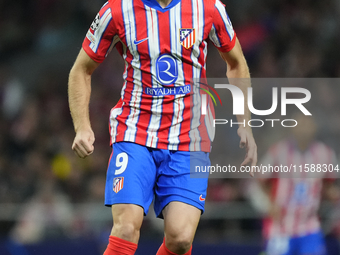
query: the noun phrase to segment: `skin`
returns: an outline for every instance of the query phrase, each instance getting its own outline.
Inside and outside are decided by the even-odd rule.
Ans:
[[[237,38],[236,39],[236,43],[234,47],[231,51],[225,53],[219,52],[221,57],[227,64],[227,72],[226,74],[228,78],[230,83],[239,87],[242,91],[245,96],[245,104],[244,109],[248,109],[247,103],[247,89],[251,86],[250,81],[250,75],[248,67],[245,59],[243,54],[241,46]],[[240,125],[237,132],[240,138],[240,148],[246,148],[246,155],[244,161],[240,164],[243,166],[248,165],[255,166],[257,163],[257,148],[252,132],[251,127],[247,126],[245,127]],[[251,118],[251,114],[249,110],[245,110],[245,115],[236,115],[238,122],[242,122],[245,120],[246,124]],[[254,174],[255,173],[251,172],[250,174],[253,178]]]
[[[76,134],[72,148],[79,157],[84,158],[92,154],[94,150],[94,144],[95,138],[91,126],[89,118],[89,101],[91,93],[91,76],[94,71],[99,65],[88,56],[82,48],[70,72],[68,92],[69,94],[69,104]],[[165,240],[166,247],[171,251],[177,254],[185,254],[190,249],[197,227],[200,217],[201,211],[195,207],[181,202],[171,202],[163,209]],[[143,208],[137,205],[129,204],[117,204],[112,206],[112,213],[114,224],[112,230],[111,235],[121,238],[134,243],[138,243],[140,233],[140,229],[143,219]],[[236,78],[250,78],[249,71],[240,45],[237,39],[236,45],[229,53],[219,53],[228,65],[227,77],[236,80],[234,84],[240,88],[245,92],[250,85],[250,82],[239,82]],[[252,133],[251,128],[240,126],[237,133],[240,137],[240,147],[246,149],[246,156],[242,164],[256,165],[257,159],[256,145]],[[250,119],[250,114],[249,112],[242,116],[236,116],[239,122]]]
[[[173,0],[157,0],[161,7],[164,8],[168,6],[171,2]]]

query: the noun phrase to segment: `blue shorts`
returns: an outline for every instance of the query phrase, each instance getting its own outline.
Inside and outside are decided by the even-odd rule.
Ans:
[[[299,237],[279,237],[273,238],[268,240],[266,250],[266,255],[325,255],[326,253],[325,244],[323,235],[321,231],[314,233]]]
[[[193,178],[190,174],[190,165],[210,166],[209,153],[203,152],[173,151],[151,148],[129,142],[119,142],[112,145],[113,150],[109,162],[107,173],[105,192],[105,205],[109,206],[123,203],[140,205],[144,210],[146,215],[151,204],[154,198],[154,209],[157,217],[163,218],[162,211],[165,206],[173,201],[179,201],[193,206],[200,209],[203,214],[208,180],[207,176],[204,178]]]

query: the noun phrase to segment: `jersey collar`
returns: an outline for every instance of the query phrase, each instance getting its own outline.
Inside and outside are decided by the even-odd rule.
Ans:
[[[146,5],[159,11],[164,13],[165,12],[169,10],[180,2],[182,0],[172,0],[168,6],[164,8],[162,8],[158,2],[156,1],[158,0],[142,0],[142,2]]]

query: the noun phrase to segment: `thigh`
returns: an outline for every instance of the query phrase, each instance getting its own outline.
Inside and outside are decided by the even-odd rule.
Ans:
[[[133,204],[141,206],[144,210],[146,215],[153,198],[153,191],[156,178],[156,167],[148,148],[134,143],[126,142],[120,142],[112,145],[113,150],[110,158],[107,173],[105,192],[105,206],[111,206],[114,204]]]
[[[143,219],[144,215],[143,214],[143,208],[137,205],[131,204],[115,204],[111,207],[114,223],[121,223],[132,222],[137,226],[142,224]]]
[[[206,193],[208,182],[208,175],[201,175],[196,178],[194,178],[192,171],[194,165],[206,166],[210,166],[209,153],[201,152],[173,151],[166,151],[167,155],[158,167],[157,176],[157,180],[155,188],[155,198],[154,207],[157,217],[163,218],[162,211],[165,206],[174,201],[181,202],[197,208],[203,213],[204,209]]]
[[[171,237],[178,236],[179,234],[190,240],[192,243],[197,228],[201,213],[201,210],[191,205],[185,203],[174,201],[176,202],[171,202],[165,207],[163,211],[164,221],[164,227],[165,237]]]

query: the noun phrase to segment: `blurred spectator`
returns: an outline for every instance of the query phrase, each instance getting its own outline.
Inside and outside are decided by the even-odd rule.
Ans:
[[[46,179],[40,186],[36,194],[24,205],[16,225],[12,231],[11,236],[14,241],[23,244],[34,243],[57,237],[68,237],[70,232],[72,234],[72,224],[74,216],[71,205],[68,201],[66,195],[56,189],[53,179]]]
[[[11,69],[5,65],[5,63],[0,64],[0,101],[2,105],[2,112],[7,120],[13,120],[13,118],[17,116],[22,105],[24,97],[24,90],[23,85],[18,78],[11,74]]]
[[[292,136],[273,145],[261,161],[259,165],[268,167],[268,171],[261,175],[259,185],[261,189],[253,186],[251,190],[250,195],[256,207],[265,214],[265,218],[263,226],[263,232],[266,243],[266,254],[271,255],[302,254],[327,254],[324,240],[318,215],[321,197],[324,196],[331,201],[337,201],[340,197],[339,189],[334,186],[331,180],[339,176],[333,170],[338,164],[334,151],[324,144],[316,140],[317,125],[311,116],[306,116],[299,112],[292,117],[300,124],[292,129]],[[279,170],[283,167],[291,169],[291,171]],[[278,171],[270,170],[270,166],[273,169],[278,169]]]

